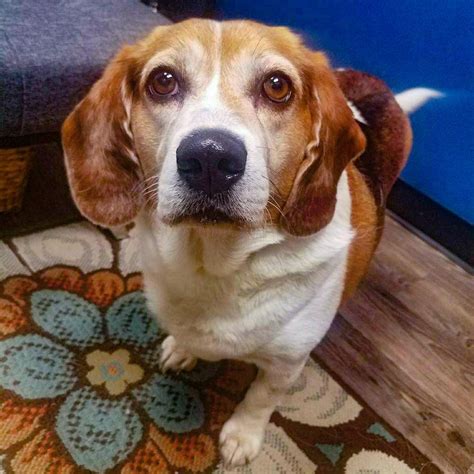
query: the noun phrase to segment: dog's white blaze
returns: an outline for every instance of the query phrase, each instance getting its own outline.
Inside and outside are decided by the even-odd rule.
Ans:
[[[215,54],[216,60],[214,66],[214,70],[213,75],[203,95],[202,100],[205,105],[216,107],[220,106],[220,93],[221,71],[221,51],[222,31],[222,27],[220,23],[214,21],[215,43]]]

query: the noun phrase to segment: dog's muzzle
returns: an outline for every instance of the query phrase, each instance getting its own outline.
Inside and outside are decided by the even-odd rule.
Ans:
[[[178,173],[191,189],[202,193],[209,197],[226,193],[244,174],[247,158],[247,151],[243,142],[237,137],[226,131],[218,129],[202,129],[194,132],[183,139],[178,147],[176,152]]]

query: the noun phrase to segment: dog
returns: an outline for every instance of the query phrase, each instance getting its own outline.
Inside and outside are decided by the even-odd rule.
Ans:
[[[308,49],[298,36],[285,27],[271,27],[249,21],[220,22],[195,19],[159,28],[135,45],[123,47],[85,98],[76,107],[63,124],[62,135],[67,173],[74,201],[84,216],[100,226],[117,226],[134,221],[142,258],[145,291],[150,309],[168,335],[162,345],[161,362],[162,370],[192,370],[197,360],[238,359],[258,366],[258,375],[220,434],[220,452],[226,466],[246,464],[258,455],[270,415],[301,372],[310,353],[327,332],[340,304],[349,298],[365,274],[382,234],[386,197],[407,160],[413,140],[409,121],[391,91],[380,79],[354,70],[332,70],[325,53]],[[422,90],[403,98],[407,110],[427,99],[430,93]]]

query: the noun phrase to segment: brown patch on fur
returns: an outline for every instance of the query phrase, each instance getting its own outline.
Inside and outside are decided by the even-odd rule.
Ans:
[[[359,110],[366,121],[368,125],[361,125],[367,138],[367,147],[365,153],[356,161],[356,165],[367,178],[371,189],[374,194],[378,206],[384,207],[386,198],[399,174],[405,165],[412,146],[412,132],[408,118],[401,109],[388,86],[380,79],[362,72],[352,70],[336,71],[337,79],[345,95]]]
[[[277,53],[297,63],[304,61],[304,52],[306,51],[299,37],[286,27],[272,27],[251,21],[227,21],[222,24],[222,49],[221,53],[223,62],[229,62],[234,57],[244,52],[248,52],[251,55],[257,55],[265,51]]]
[[[144,64],[158,52],[168,49],[178,52],[182,52],[183,48],[187,48],[191,42],[197,42],[204,46],[213,44],[215,31],[213,25],[213,20],[195,19],[188,20],[173,24],[160,26],[156,28],[144,38],[133,46],[135,52],[135,56],[142,59]]]
[[[350,249],[343,299],[347,299],[351,295],[366,272],[371,258],[382,236],[386,198],[392,186],[406,163],[411,148],[412,134],[408,118],[400,108],[388,86],[378,78],[357,71],[347,70],[336,72],[339,83],[345,95],[359,110],[367,124],[360,124],[367,139],[366,151],[352,164],[347,168],[352,204],[351,222],[356,234]]]
[[[335,210],[337,184],[342,173],[352,159],[360,155],[365,147],[365,137],[353,117],[332,71],[322,63],[323,55],[313,55],[314,62],[310,70],[306,72],[306,83],[311,95],[310,106],[312,117],[312,126],[316,128],[320,127],[319,136],[313,136],[314,143],[310,145],[295,177],[292,190],[285,206],[282,226],[289,232],[295,235],[308,235],[316,232],[327,225],[332,218]]]
[[[62,138],[71,191],[75,202],[82,214],[96,224],[107,226],[124,224],[134,219],[142,206],[144,199],[142,191],[143,164],[147,170],[154,168],[151,163],[137,163],[133,160],[139,156],[133,139],[125,128],[132,129],[132,120],[127,115],[123,101],[123,94],[129,99],[130,114],[141,106],[139,98],[144,94],[140,81],[140,75],[146,63],[158,52],[167,48],[179,49],[189,44],[189,40],[200,42],[204,45],[212,40],[214,33],[211,21],[196,21],[190,20],[177,25],[163,26],[155,29],[145,38],[134,45],[124,47],[109,64],[101,77],[88,94],[76,107],[63,124]]]
[[[364,177],[352,162],[346,169],[351,198],[351,224],[355,232],[355,235],[349,251],[344,289],[342,299],[344,301],[353,294],[359,283],[367,271],[370,261],[378,243],[380,233],[377,231],[383,227],[383,214],[379,213],[372,193]]]
[[[128,120],[122,100],[122,87],[131,102],[136,84],[133,56],[130,48],[124,48],[107,67],[102,77],[93,87],[88,95],[74,110],[65,121],[62,130],[62,137],[69,180],[73,197],[82,214],[95,223],[108,226],[123,224],[133,219],[141,206],[140,195],[136,190],[139,184],[140,169],[130,156],[133,151],[133,142],[123,126]]]

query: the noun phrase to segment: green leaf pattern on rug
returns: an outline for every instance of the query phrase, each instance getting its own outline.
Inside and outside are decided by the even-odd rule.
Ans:
[[[316,447],[329,459],[331,463],[335,466],[338,461],[339,460],[344,448],[344,444],[316,444]]]
[[[396,441],[396,438],[391,435],[380,422],[374,422],[367,430],[367,432],[373,434],[380,436],[390,443]]]
[[[11,391],[21,397],[31,400],[57,397],[69,392],[77,382],[74,364],[74,356],[64,347],[38,334],[28,334],[26,335],[19,335],[6,340],[0,341],[0,386]]]
[[[106,469],[112,468],[119,462],[123,461],[128,454],[133,450],[143,435],[143,426],[130,401],[125,398],[114,400],[105,400],[97,397],[91,388],[86,387],[70,394],[61,407],[57,417],[57,432],[62,441],[77,464],[95,472],[101,472]]]
[[[76,295],[65,291],[44,289],[33,293],[31,297],[31,315],[34,321],[45,331],[61,340],[65,344],[83,348],[104,342],[104,335],[102,329],[103,320],[97,306]]]

